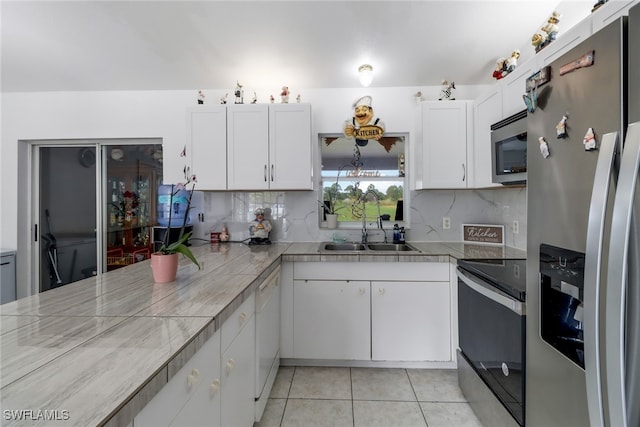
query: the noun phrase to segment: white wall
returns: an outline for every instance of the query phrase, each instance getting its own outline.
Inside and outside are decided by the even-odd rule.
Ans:
[[[185,108],[195,104],[197,90],[188,91],[57,92],[35,93],[3,93],[0,100],[2,124],[0,151],[0,196],[2,201],[0,211],[0,248],[18,250],[19,282],[26,280],[27,240],[31,234],[29,216],[29,158],[25,141],[47,139],[75,139],[161,137],[166,147],[183,147],[185,140]],[[352,116],[352,102],[359,96],[372,95],[375,114],[385,120],[387,131],[409,133],[410,144],[417,144],[419,108],[414,96],[418,90],[422,91],[423,99],[438,99],[440,87],[425,87],[326,89],[301,90],[302,102],[311,103],[313,112],[313,134],[340,132],[343,121]],[[511,221],[512,216],[526,222],[523,193],[514,197],[514,190],[488,190],[484,192],[465,191],[417,192],[413,195],[412,217],[416,219],[414,237],[424,240],[459,240],[460,233],[456,231],[433,233],[441,219],[441,212],[448,212],[455,224],[459,208],[461,221],[487,222],[508,211],[504,221]],[[290,211],[302,216],[306,220],[293,222],[280,230],[278,236],[287,240],[318,240],[326,237],[318,227],[315,215],[308,216],[309,211],[315,212],[317,196],[315,192],[296,192],[286,194],[291,203]],[[456,99],[473,99],[485,90],[486,86],[458,87],[455,93]],[[229,199],[229,193],[210,194],[208,200],[216,206],[209,215],[215,220],[217,209]],[[181,175],[182,168],[177,157],[165,151],[166,167],[175,172],[172,178]],[[204,90],[208,102],[217,102],[220,96],[230,90]],[[256,90],[259,102],[265,102],[270,94],[269,90]],[[526,243],[517,238],[508,243],[523,248]],[[478,205],[478,215],[472,213],[477,209],[469,209],[469,205]],[[292,100],[299,93],[292,89]],[[69,191],[73,191],[73,183],[69,183]]]

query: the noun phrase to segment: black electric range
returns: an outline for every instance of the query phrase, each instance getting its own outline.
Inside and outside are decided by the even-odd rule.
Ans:
[[[459,267],[482,278],[503,292],[521,301],[525,301],[526,291],[526,259],[463,259],[458,261]]]

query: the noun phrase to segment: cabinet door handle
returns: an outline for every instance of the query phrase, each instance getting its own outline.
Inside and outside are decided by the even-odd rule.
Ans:
[[[264,168],[264,181],[267,182],[267,166],[265,163]]]
[[[187,382],[189,386],[190,387],[194,386],[198,381],[199,377],[199,372],[198,370],[194,368],[191,373],[191,374],[187,376]]]
[[[360,295],[365,295],[366,291],[367,290],[363,287],[359,288],[359,291]]]
[[[274,180],[274,166],[272,163],[271,168],[271,182],[275,181]]]
[[[210,394],[213,395],[217,393],[220,389],[220,385],[221,383],[220,379],[215,379],[210,386]]]
[[[466,168],[464,162],[462,165],[463,176],[462,174],[462,181],[464,182],[466,179]]]
[[[234,359],[232,358],[233,359],[229,359],[226,365],[226,369],[227,373],[230,373],[233,369],[234,368],[236,363]]]
[[[384,288],[380,288],[378,289],[379,295],[383,295],[385,294],[385,290]]]
[[[240,324],[242,324],[246,321],[248,314],[244,312],[241,312],[239,316],[239,320]]]

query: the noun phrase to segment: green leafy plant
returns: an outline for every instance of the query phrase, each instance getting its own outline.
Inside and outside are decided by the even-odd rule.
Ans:
[[[195,175],[188,176],[189,169],[185,166],[185,173],[186,183],[173,185],[171,187],[170,206],[173,206],[173,198],[180,190],[185,189],[188,184],[192,184],[188,199],[187,205],[178,240],[169,244],[169,239],[171,220],[171,213],[174,209],[170,208],[169,219],[169,227],[166,229],[161,246],[157,252],[161,254],[166,255],[181,253],[189,259],[200,269],[200,265],[190,249],[186,243],[193,233],[191,232],[185,234],[186,223],[188,219],[193,191],[195,187],[196,179]]]

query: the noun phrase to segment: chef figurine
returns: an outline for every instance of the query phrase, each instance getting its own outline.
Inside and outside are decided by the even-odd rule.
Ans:
[[[272,227],[269,221],[265,219],[264,210],[263,208],[257,208],[254,213],[255,215],[255,220],[250,223],[249,227],[249,231],[252,244],[270,244],[269,235]]]
[[[230,235],[228,229],[226,225],[225,224],[222,228],[220,235],[220,239],[222,242],[226,242],[230,240]]]

